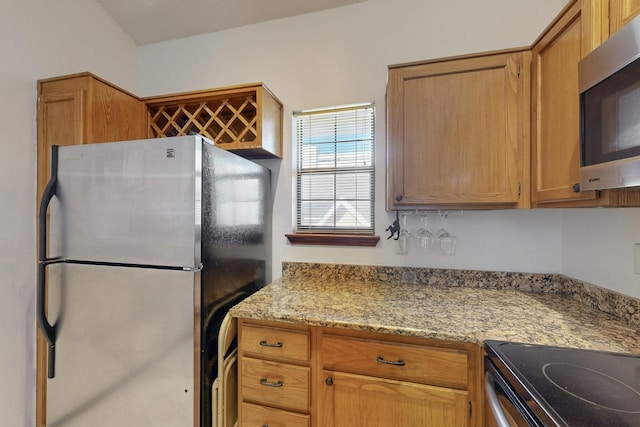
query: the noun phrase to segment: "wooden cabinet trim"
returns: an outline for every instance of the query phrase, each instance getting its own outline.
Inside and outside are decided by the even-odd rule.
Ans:
[[[243,93],[250,93],[260,88],[268,91],[269,95],[276,99],[281,104],[281,102],[266,86],[263,82],[255,82],[246,84],[227,86],[223,87],[180,92],[146,97],[140,99],[147,104],[153,105],[162,103],[180,101],[186,99],[202,99],[217,95],[224,97],[232,94]]]
[[[463,59],[477,58],[479,56],[486,57],[525,52],[531,49],[529,46],[518,47],[488,51],[481,53],[472,53],[431,59],[393,64],[386,66],[389,70],[397,68],[403,68],[435,63],[443,63],[449,61],[455,61]]]
[[[86,71],[84,72],[76,73],[48,78],[38,80],[38,85],[45,84],[49,84],[53,82],[67,82],[74,79],[78,80],[89,77],[87,78],[93,79],[101,83],[109,86],[117,91],[132,97],[138,100],[142,101],[142,99],[130,92],[100,77],[90,72]]]

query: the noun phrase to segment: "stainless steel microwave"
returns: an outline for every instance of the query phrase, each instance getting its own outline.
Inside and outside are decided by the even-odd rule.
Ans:
[[[580,191],[640,186],[640,16],[630,22],[579,62],[578,67],[580,102]]]

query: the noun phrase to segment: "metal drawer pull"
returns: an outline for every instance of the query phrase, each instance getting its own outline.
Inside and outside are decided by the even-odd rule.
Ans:
[[[396,361],[391,361],[385,360],[382,356],[378,356],[377,358],[377,362],[383,364],[398,366],[404,366],[405,364],[404,360],[400,359],[399,359]]]
[[[272,344],[267,342],[266,340],[261,340],[259,344],[260,346],[267,347],[278,348],[280,348],[284,345],[280,342],[277,342]]]
[[[277,382],[273,383],[268,381],[267,378],[261,378],[260,380],[260,384],[264,386],[273,387],[277,387],[275,388],[281,387],[283,386],[283,382],[281,380],[277,380]]]

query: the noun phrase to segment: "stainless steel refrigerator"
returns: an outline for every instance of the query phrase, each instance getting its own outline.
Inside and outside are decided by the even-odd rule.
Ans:
[[[211,141],[199,136],[179,137],[52,148],[51,179],[44,192],[39,210],[38,323],[48,343],[48,378],[46,388],[46,418],[48,427],[144,427],[211,426],[211,384],[217,376],[218,331],[227,309],[261,287],[270,279],[271,215],[270,170],[212,145]]]

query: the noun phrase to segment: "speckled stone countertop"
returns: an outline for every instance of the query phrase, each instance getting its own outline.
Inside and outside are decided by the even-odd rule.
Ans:
[[[368,280],[357,274],[339,274],[339,270],[324,270],[322,275],[301,273],[297,266],[287,265],[282,277],[231,309],[231,314],[236,317],[299,323],[318,326],[336,327],[438,339],[479,343],[491,339],[612,351],[630,352],[640,354],[640,329],[623,319],[589,306],[559,291],[560,287],[548,286],[545,293],[532,292],[529,285],[528,292],[512,289],[502,284],[498,286],[465,286],[459,282],[427,283],[388,280],[388,275],[376,276],[387,280]]]

